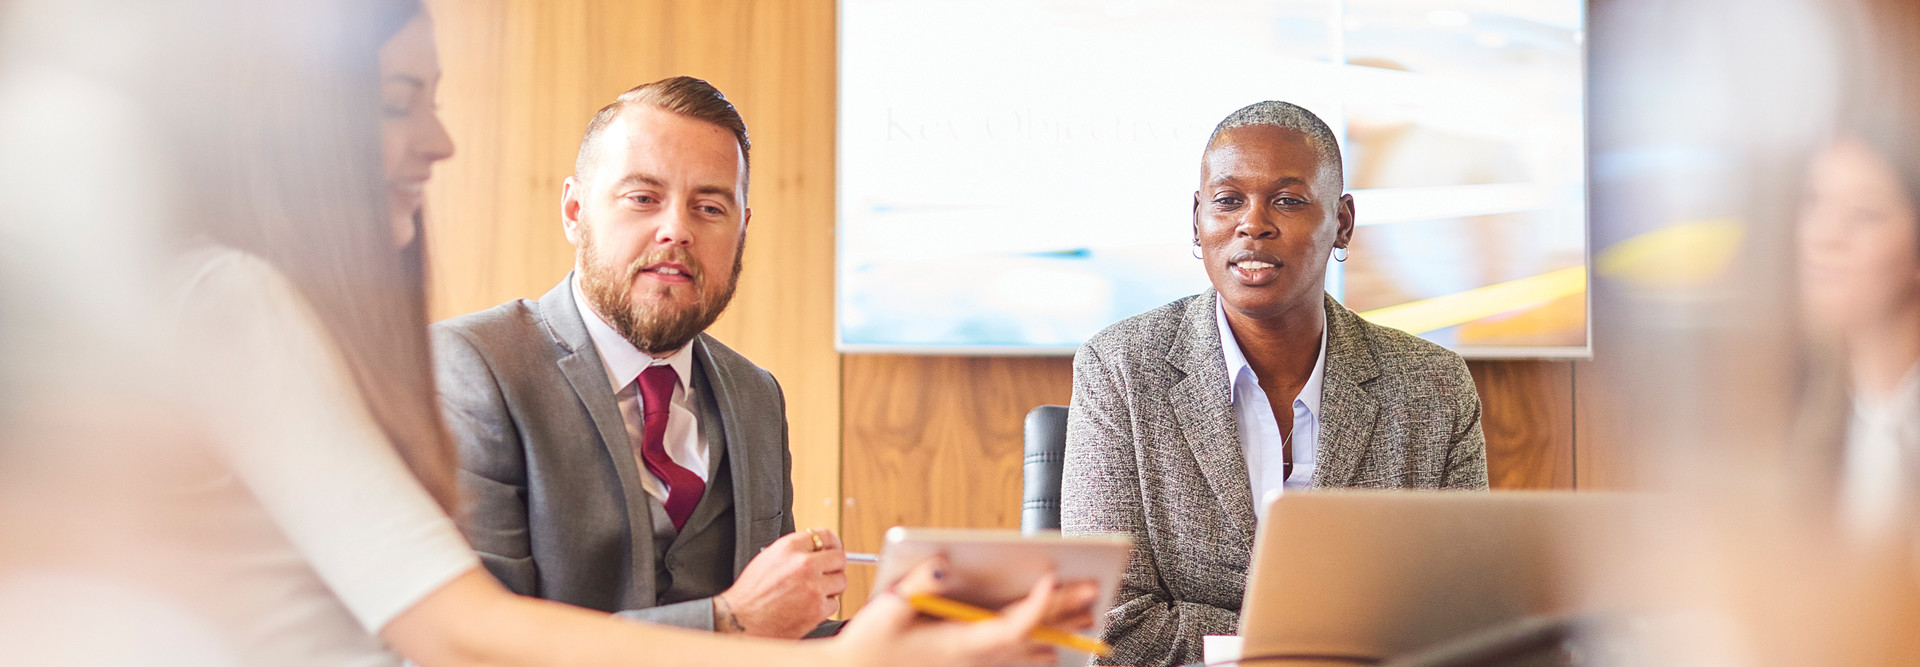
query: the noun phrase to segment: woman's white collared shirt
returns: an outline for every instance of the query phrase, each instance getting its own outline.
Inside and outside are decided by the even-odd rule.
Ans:
[[[1260,387],[1258,377],[1249,365],[1225,317],[1222,302],[1216,298],[1216,315],[1238,433],[1246,461],[1256,516],[1263,521],[1269,494],[1283,493],[1286,488],[1309,488],[1316,464],[1321,396],[1326,362],[1327,330],[1323,311],[1319,351],[1312,373],[1292,405],[1292,434],[1293,473],[1290,477],[1285,474],[1284,440],[1267,396]]]

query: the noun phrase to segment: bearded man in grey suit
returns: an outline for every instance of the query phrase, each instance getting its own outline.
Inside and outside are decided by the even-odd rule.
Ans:
[[[560,202],[565,235],[577,249],[574,271],[538,301],[520,300],[437,324],[433,336],[445,416],[458,445],[467,507],[460,523],[489,570],[514,592],[671,625],[785,638],[828,632],[846,582],[844,553],[831,531],[794,532],[784,398],[773,376],[702,332],[724,310],[736,286],[751,211],[746,207],[750,147],[743,119],[722,94],[700,79],[678,77],[635,87],[604,108],[590,122]]]
[[[1269,494],[1328,488],[1487,489],[1479,396],[1460,356],[1406,333],[1367,323],[1324,293],[1328,258],[1344,259],[1354,228],[1354,200],[1344,193],[1339,150],[1331,129],[1309,111],[1285,102],[1261,102],[1236,111],[1217,126],[1203,155],[1200,188],[1194,198],[1193,239],[1213,288],[1115,324],[1093,338],[1076,353],[1063,482],[1062,527],[1068,533],[1127,532],[1136,544],[1104,633],[1114,650],[1102,663],[1136,665],[1198,662],[1203,635],[1236,633],[1257,523]]]

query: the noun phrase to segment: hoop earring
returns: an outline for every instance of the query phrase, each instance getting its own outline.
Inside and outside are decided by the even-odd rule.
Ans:
[[[1193,244],[1191,253],[1194,259],[1198,260],[1203,258],[1200,251],[1200,243],[1196,240]]]
[[[1336,261],[1344,263],[1347,260],[1350,253],[1346,247],[1335,247],[1333,251],[1333,256]]]

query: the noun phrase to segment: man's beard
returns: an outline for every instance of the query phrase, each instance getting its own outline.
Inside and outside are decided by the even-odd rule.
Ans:
[[[675,246],[646,253],[622,269],[602,265],[592,241],[591,230],[582,229],[580,286],[594,311],[636,348],[652,356],[669,354],[683,348],[717,319],[731,301],[743,264],[745,233],[743,229],[733,265],[718,293],[709,298],[707,290],[708,271],[682,247]],[[630,292],[644,268],[660,262],[676,262],[686,267],[695,296],[695,303],[685,305],[664,301],[674,286],[658,285],[651,290],[664,302],[640,304],[630,300]]]

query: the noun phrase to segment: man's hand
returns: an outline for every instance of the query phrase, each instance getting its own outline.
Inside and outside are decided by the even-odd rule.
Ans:
[[[749,562],[733,586],[713,598],[715,631],[726,633],[744,633],[765,637],[795,639],[802,637],[839,609],[839,597],[847,587],[845,554],[838,538],[829,530],[815,529],[789,534],[771,544]]]

